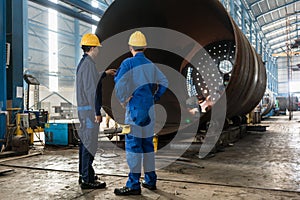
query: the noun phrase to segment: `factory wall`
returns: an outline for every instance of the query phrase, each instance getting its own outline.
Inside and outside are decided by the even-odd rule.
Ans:
[[[48,8],[28,1],[28,67],[24,66],[24,72],[35,76],[41,84],[39,87],[39,95],[38,99],[42,102],[37,102],[35,98],[34,87],[30,87],[30,100],[29,107],[48,110],[51,113],[50,116],[56,117],[61,114],[54,111],[59,111],[59,107],[64,107],[65,103],[72,105],[76,103],[74,90],[76,69],[78,63],[82,55],[82,51],[80,48],[80,41],[83,34],[92,31],[92,25],[91,25]],[[27,87],[25,87],[25,95],[26,93]]]
[[[287,96],[288,90],[288,70],[287,57],[280,57],[282,58],[278,58],[277,63],[278,61],[278,77],[279,95],[282,96]],[[300,67],[299,68],[298,64],[300,65],[300,56],[296,55],[294,56],[292,56],[290,64],[291,69],[290,70],[290,82],[294,82],[294,83],[294,84],[292,84],[290,90],[292,93],[296,93],[297,96],[300,96],[300,81],[299,83],[300,77]],[[295,83],[297,80],[299,84]]]

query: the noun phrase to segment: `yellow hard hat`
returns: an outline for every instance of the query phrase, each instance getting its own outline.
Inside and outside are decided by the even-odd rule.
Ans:
[[[129,44],[130,46],[139,47],[143,47],[147,46],[147,43],[145,35],[141,32],[139,31],[135,31],[137,32],[132,33],[129,39],[128,45]]]
[[[85,34],[84,34],[81,40],[81,46],[101,46],[100,42],[98,38],[95,34],[89,33]]]

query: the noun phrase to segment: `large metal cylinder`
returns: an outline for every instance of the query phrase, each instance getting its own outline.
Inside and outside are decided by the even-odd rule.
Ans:
[[[269,115],[272,110],[275,106],[275,99],[272,92],[270,90],[266,89],[266,91],[262,99],[261,104],[262,104],[261,107],[262,107],[261,110],[261,116],[264,116]]]
[[[98,25],[96,33],[99,37],[101,41],[105,41],[111,37],[124,31],[146,27],[159,27],[174,30],[184,34],[190,37],[204,47],[216,64],[218,66],[232,63],[232,70],[229,70],[230,78],[229,83],[226,87],[227,108],[226,115],[229,118],[240,115],[246,114],[253,110],[263,96],[266,86],[266,73],[265,68],[261,59],[239,28],[218,0],[189,0],[182,2],[171,0],[115,0],[105,12]],[[168,117],[164,127],[158,134],[165,134],[174,133],[178,127],[175,123],[180,123],[180,107],[179,103],[176,99],[172,98],[172,94],[168,91],[161,100],[160,104],[164,106],[167,112]],[[145,53],[154,63],[162,63],[171,67],[186,76],[188,63],[186,63],[186,58],[179,57],[171,53],[156,49],[148,49]],[[103,102],[105,110],[111,114],[111,97],[114,86],[113,80],[109,78],[103,81]],[[131,54],[121,55],[111,63],[110,67],[118,67],[123,59]],[[192,51],[188,45],[183,42],[179,38],[175,45],[179,46],[188,51]],[[200,79],[201,85],[196,89],[201,95],[206,96],[204,83]],[[210,115],[210,111],[201,116],[200,123],[208,122]],[[162,42],[168,38],[161,37]],[[118,45],[126,45],[127,41]],[[102,51],[105,55],[105,45]],[[109,48],[120,48],[117,46]],[[185,55],[189,56],[189,52]]]

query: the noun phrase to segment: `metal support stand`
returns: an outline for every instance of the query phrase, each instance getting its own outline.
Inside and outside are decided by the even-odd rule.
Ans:
[[[293,109],[292,105],[292,101],[290,91],[291,72],[291,63],[290,65],[291,59],[291,54],[292,56],[290,41],[290,39],[289,20],[287,15],[286,24],[287,36],[286,40],[287,62],[287,67],[288,85],[288,106],[289,116],[289,120],[292,120],[293,115],[292,114],[292,109]]]

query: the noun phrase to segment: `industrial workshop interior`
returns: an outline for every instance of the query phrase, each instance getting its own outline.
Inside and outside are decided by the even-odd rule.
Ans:
[[[56,199],[81,200],[86,199],[205,200],[300,200],[300,0],[188,0],[184,1],[164,0],[0,0],[0,62],[0,199]]]

